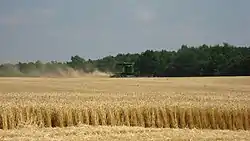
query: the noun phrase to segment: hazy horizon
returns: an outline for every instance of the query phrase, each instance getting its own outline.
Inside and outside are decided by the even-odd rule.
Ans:
[[[0,0],[0,63],[15,62],[19,61],[24,62],[37,60],[46,61],[54,60],[61,61],[69,60],[71,55],[78,55],[87,59],[94,59],[103,57],[109,55],[115,55],[119,53],[138,53],[150,49],[159,50],[163,49],[168,50],[174,50],[179,49],[182,44],[186,44],[190,46],[197,46],[203,44],[211,45],[226,42],[233,45],[242,46],[249,46],[250,42],[250,18],[247,13],[250,13],[249,5],[250,1],[246,0],[241,0],[237,1],[233,0],[190,0],[186,1],[178,0],[157,0],[153,1],[147,0],[93,0],[89,1],[85,0],[73,0],[75,1],[57,0],[52,1],[46,0],[40,1],[24,0],[20,1],[16,0]]]

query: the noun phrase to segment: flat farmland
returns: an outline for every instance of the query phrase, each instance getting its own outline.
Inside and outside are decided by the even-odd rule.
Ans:
[[[249,136],[250,122],[250,77],[209,77],[205,78],[199,77],[173,78],[117,78],[95,77],[84,77],[80,78],[0,78],[0,129],[5,129],[0,131],[0,135],[3,135],[16,137],[18,135],[11,135],[13,131],[26,132],[26,126],[32,126],[36,132],[46,133],[44,130],[48,131],[65,130],[88,128],[97,130],[102,129],[106,131],[101,134],[107,133],[108,139],[116,139],[109,130],[113,130],[113,128],[120,128],[128,131],[133,130],[133,133],[137,133],[136,129],[148,135],[157,136],[150,131],[157,131],[158,135],[166,138],[173,135],[163,133],[172,131],[175,134],[186,132],[191,135],[200,138],[199,132],[209,132],[214,133],[218,131],[218,135],[224,131],[230,133],[224,139],[237,139],[230,132],[237,134],[241,134],[238,139],[243,135]],[[85,124],[87,127],[80,127]],[[100,125],[100,129],[95,127]]]
[[[172,106],[172,105],[192,107],[194,106],[199,107],[205,107],[210,106],[214,107],[218,106],[227,107],[229,106],[234,107],[250,107],[250,77],[244,77],[198,78],[132,78],[109,78],[87,77],[82,78],[1,78],[0,83],[1,105],[12,105],[21,104],[28,105],[53,104],[65,106],[66,105],[72,106],[79,105],[95,106],[106,105],[113,106],[126,105],[137,106],[152,105],[156,106],[161,105],[167,105]]]

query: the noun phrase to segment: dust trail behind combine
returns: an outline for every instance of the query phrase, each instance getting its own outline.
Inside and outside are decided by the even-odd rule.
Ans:
[[[60,70],[60,69],[56,72],[47,73],[43,74],[42,74],[38,77],[50,77],[61,78],[59,77],[66,78],[70,78],[85,77],[107,77],[111,76],[111,73],[107,73],[101,72],[97,70],[96,71],[87,73],[87,72],[75,70],[70,68],[66,70]]]
[[[0,77],[48,77],[61,78],[59,77],[66,78],[71,78],[84,77],[88,76],[89,77],[108,77],[113,74],[109,73],[106,73],[102,72],[97,69],[91,72],[86,72],[82,70],[77,70],[67,66],[55,66],[51,67],[49,66],[44,66],[41,68],[34,68],[26,69],[21,71],[21,68],[12,65],[10,66],[6,65],[4,66],[8,69],[2,70],[0,70]]]

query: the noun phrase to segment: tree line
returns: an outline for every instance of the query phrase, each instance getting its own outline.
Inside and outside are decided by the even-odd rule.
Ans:
[[[182,45],[181,48],[176,51],[171,51],[163,50],[159,51],[149,50],[139,53],[118,54],[115,56],[107,56],[103,58],[94,60],[89,59],[87,60],[77,55],[71,56],[70,61],[64,62],[53,61],[45,63],[43,63],[40,61],[25,63],[20,62],[16,64],[4,64],[0,65],[0,76],[34,76],[42,74],[47,73],[62,71],[66,71],[70,68],[74,70],[88,72],[86,73],[92,72],[96,70],[104,72],[109,72],[113,73],[121,71],[120,67],[115,64],[125,62],[133,62],[135,63],[134,67],[136,75],[144,77],[152,76],[159,77],[177,77],[200,76],[246,76],[250,75],[250,47],[239,47],[231,45],[227,43],[223,43],[222,45],[202,45],[197,47]]]

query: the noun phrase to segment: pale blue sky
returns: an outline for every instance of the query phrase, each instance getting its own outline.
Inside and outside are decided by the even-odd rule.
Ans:
[[[210,44],[219,44],[226,42],[236,45],[250,45],[250,0],[0,0],[0,62],[11,62],[41,60],[43,61],[56,60],[64,61],[70,59],[70,56],[77,54],[87,59],[89,58],[94,59],[109,55],[115,55],[120,52],[125,53],[141,52],[147,49],[164,49],[169,50],[178,49],[183,44],[191,45]]]

